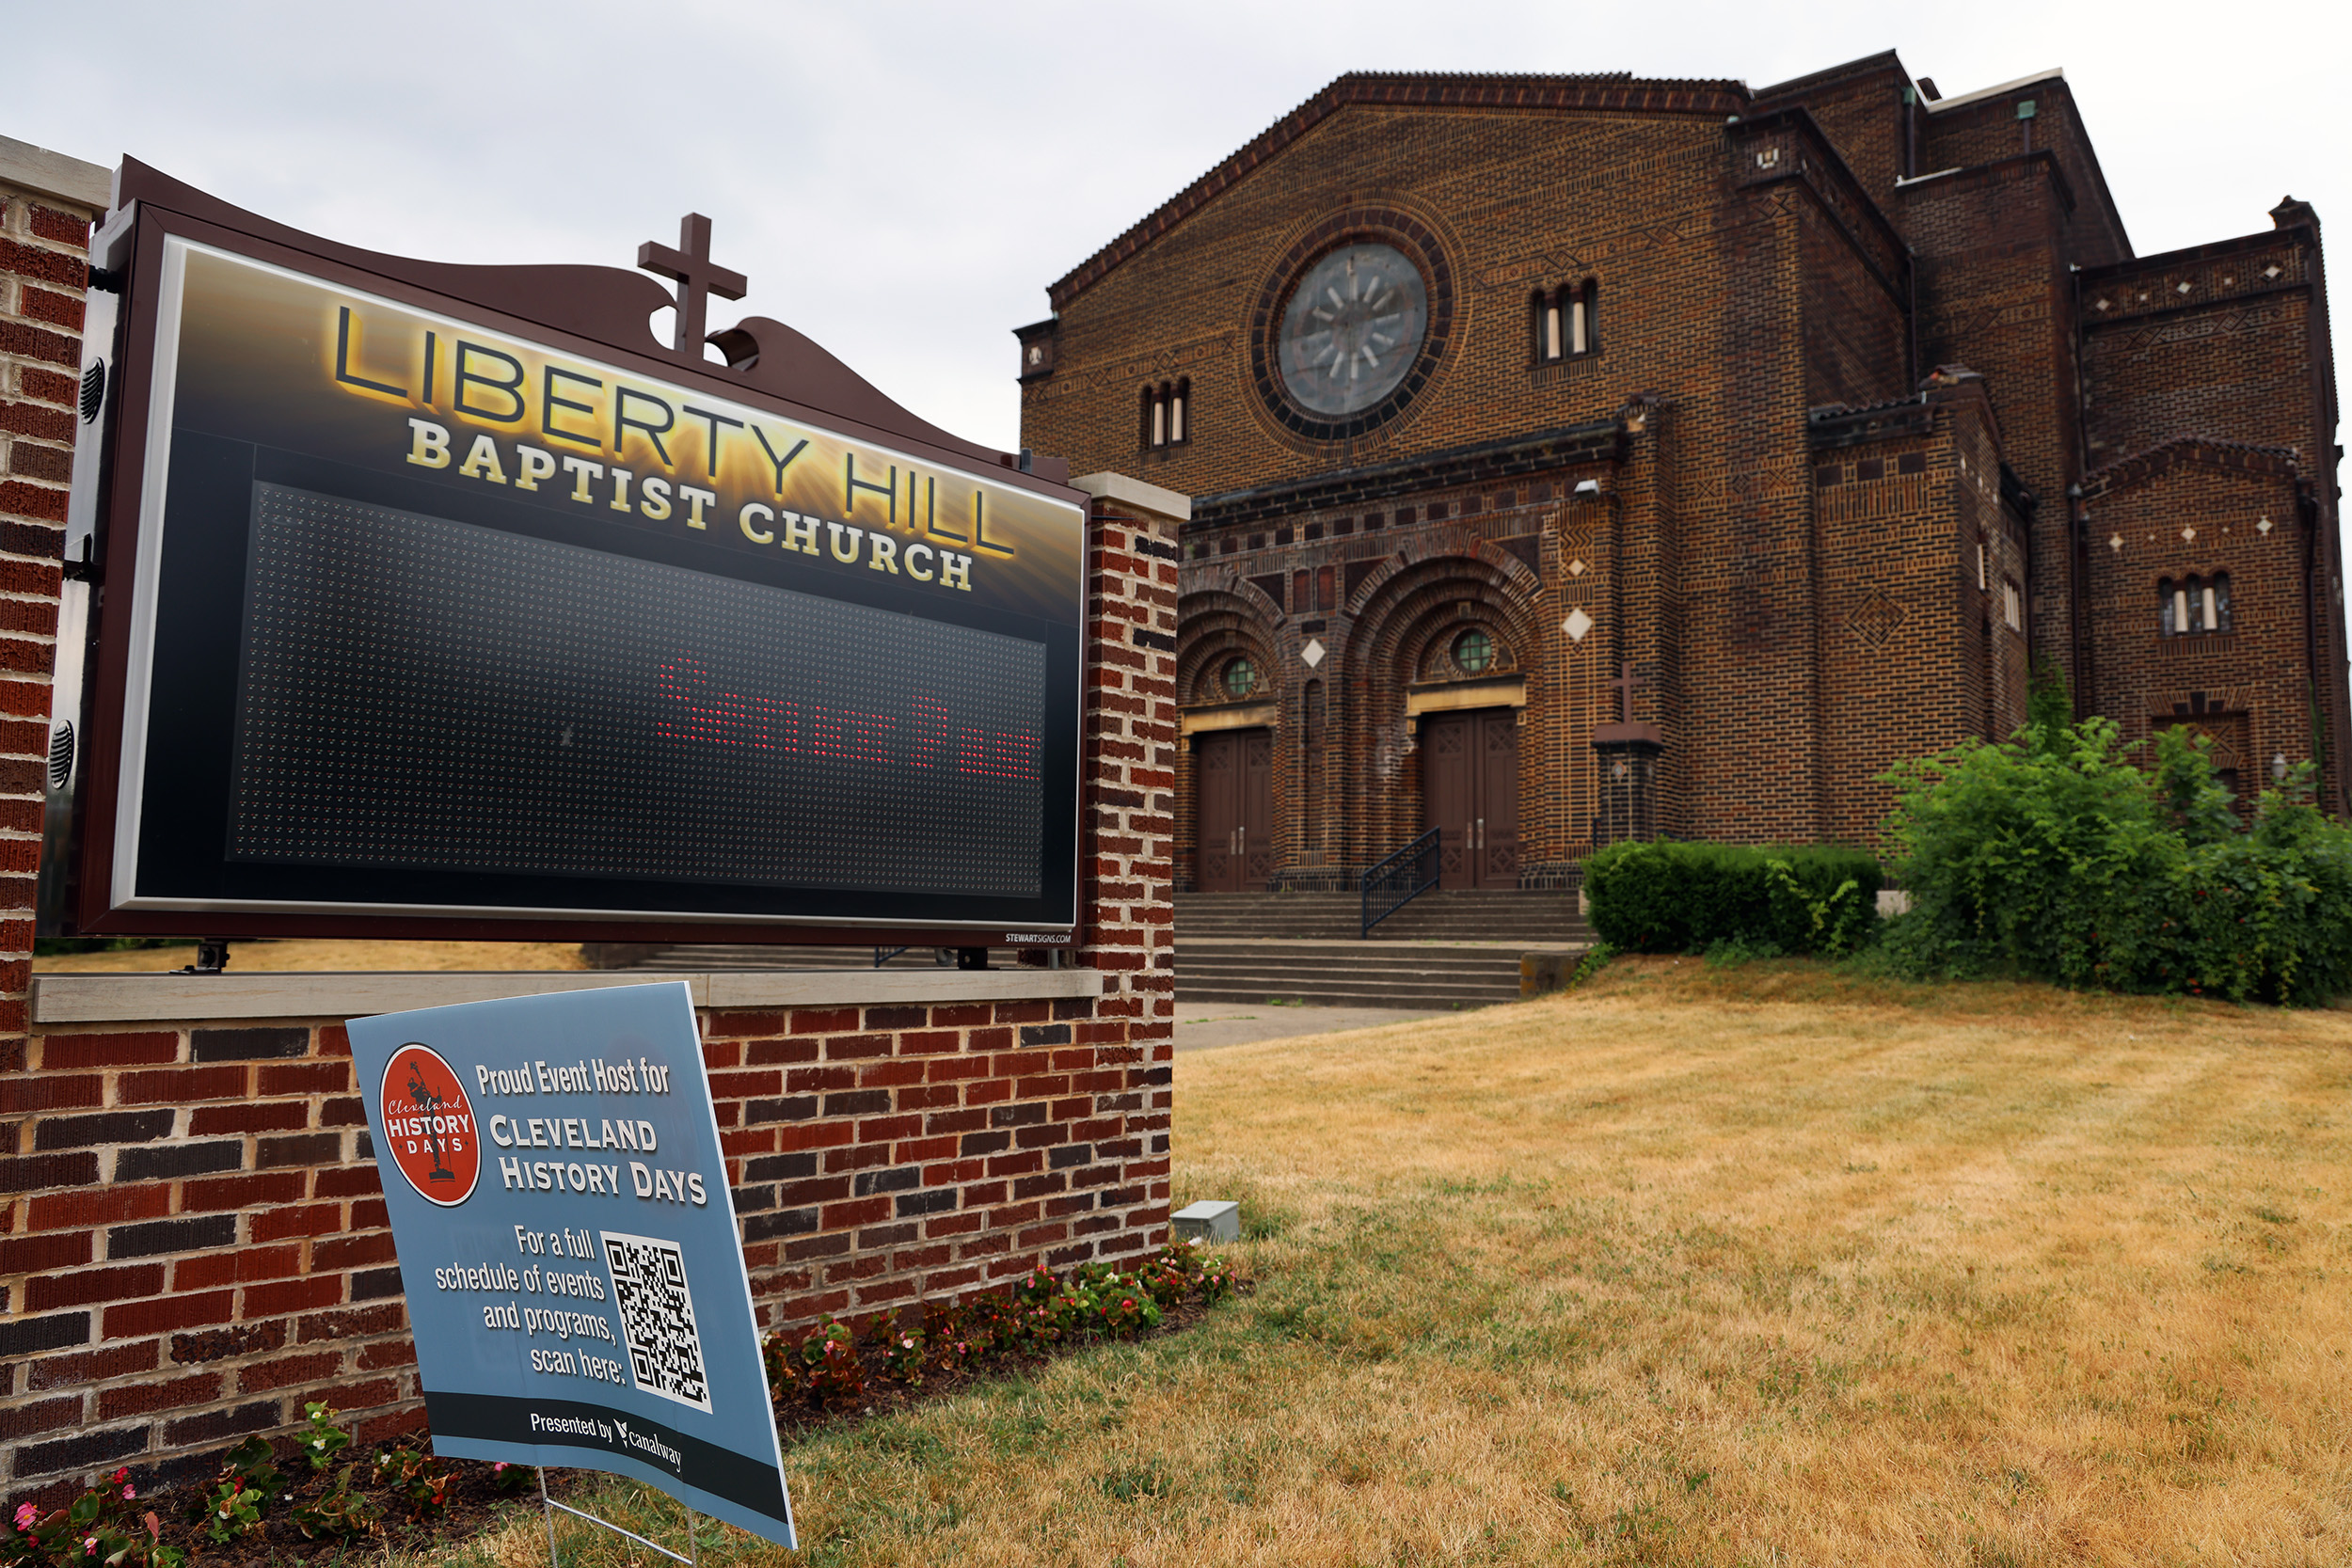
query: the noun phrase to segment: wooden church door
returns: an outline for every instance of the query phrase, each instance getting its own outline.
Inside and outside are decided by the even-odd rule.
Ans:
[[[1448,889],[1517,887],[1519,863],[1518,778],[1518,730],[1516,710],[1505,708],[1434,715],[1422,721],[1421,745],[1426,825],[1440,831],[1439,886]]]
[[[1198,845],[1198,885],[1200,892],[1263,892],[1270,878],[1273,862],[1271,791],[1272,735],[1268,729],[1214,732],[1201,737],[1197,747]]]

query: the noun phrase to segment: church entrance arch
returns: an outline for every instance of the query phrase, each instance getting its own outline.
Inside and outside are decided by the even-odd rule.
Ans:
[[[1199,736],[1195,754],[1198,837],[1198,887],[1202,893],[1261,892],[1268,886],[1274,864],[1272,779],[1273,731],[1262,727],[1212,732]]]
[[[1445,889],[1516,888],[1520,860],[1518,803],[1518,730],[1517,710],[1502,707],[1430,714],[1422,720],[1420,747],[1425,826],[1439,831],[1439,886]]]

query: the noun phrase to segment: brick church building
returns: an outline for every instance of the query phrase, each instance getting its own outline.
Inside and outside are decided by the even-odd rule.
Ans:
[[[2316,214],[2288,198],[2258,233],[2138,258],[2061,72],[1947,98],[1887,53],[1773,87],[1596,76],[1352,74],[1339,79],[1050,287],[1051,318],[1019,330],[1025,446],[1194,497],[1180,546],[1177,886],[1200,891],[1352,887],[1360,869],[1437,827],[1449,887],[1563,887],[1592,846],[1624,836],[1866,841],[1886,806],[1889,764],[2019,724],[2034,659],[2067,672],[2079,711],[2112,716],[2131,738],[2183,723],[2208,733],[2233,785],[2249,794],[2285,764],[2317,759],[2328,806],[2345,809],[2347,716],[2333,380]]]

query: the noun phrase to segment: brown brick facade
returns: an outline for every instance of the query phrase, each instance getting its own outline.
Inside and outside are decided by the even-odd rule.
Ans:
[[[1431,824],[1422,743],[1434,715],[1486,702],[1515,728],[1520,880],[1549,886],[1592,847],[1611,786],[1594,732],[1623,718],[1622,666],[1636,667],[1631,720],[1659,728],[1654,819],[1663,832],[1716,839],[1867,839],[1888,803],[1878,775],[1898,759],[2014,727],[2036,655],[2070,672],[2080,709],[2112,714],[2133,730],[2225,699],[2262,755],[2322,761],[2329,803],[2344,807],[2346,718],[2333,451],[2335,411],[2316,217],[2289,203],[2265,235],[2136,260],[2062,76],[1930,103],[1891,53],[1755,93],[1737,83],[1388,75],[1344,76],[1049,290],[1055,316],[1023,329],[1024,444],[1090,468],[1122,468],[1196,498],[1182,541],[1176,683],[1189,737],[1176,764],[1176,882],[1199,884],[1201,736],[1245,726],[1271,755],[1271,841],[1249,885],[1339,886]],[[1335,245],[1372,241],[1415,259],[1429,295],[1427,346],[1400,399],[1354,422],[1305,420],[1270,376],[1271,337],[1293,280]],[[2228,570],[2245,614],[2211,646],[2155,648],[2158,579]],[[2264,449],[2274,468],[2130,463],[2180,438]],[[1583,352],[1548,356],[1538,340],[1547,301],[1590,300]],[[1154,446],[1137,395],[1182,386],[1187,438]],[[1445,657],[1466,630],[1489,639],[1495,661],[1470,673]],[[1222,677],[1237,656],[1260,674],[1240,693]],[[2130,515],[2137,544],[2121,555],[2104,543]],[[2197,664],[2190,685],[2152,673]]]

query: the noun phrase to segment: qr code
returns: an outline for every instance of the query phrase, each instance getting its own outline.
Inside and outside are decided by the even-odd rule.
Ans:
[[[680,1248],[675,1242],[603,1231],[600,1236],[609,1264],[635,1382],[640,1388],[707,1412],[712,1412],[706,1365]]]

